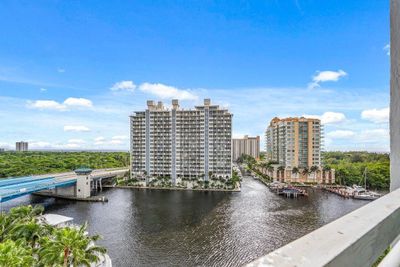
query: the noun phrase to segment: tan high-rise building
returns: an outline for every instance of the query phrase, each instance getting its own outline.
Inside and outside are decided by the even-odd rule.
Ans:
[[[323,141],[323,127],[319,119],[299,117],[292,118],[292,117],[281,119],[276,117],[271,120],[270,124],[266,131],[266,148],[268,160],[275,161],[281,166],[294,167],[302,167],[321,166],[321,153]]]
[[[16,151],[28,151],[28,142],[20,141],[21,142],[16,142]]]
[[[250,137],[246,135],[245,134],[244,138],[236,138],[232,139],[232,157],[233,161],[236,161],[243,154],[249,155],[256,159],[259,158],[260,152],[260,137],[258,136],[254,137]]]

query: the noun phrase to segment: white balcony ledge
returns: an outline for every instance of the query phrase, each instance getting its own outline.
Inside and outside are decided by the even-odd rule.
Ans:
[[[358,267],[371,266],[376,260],[393,242],[400,234],[400,189],[396,190],[320,228],[256,260],[248,265],[249,267],[258,266],[270,266],[287,267],[295,266],[299,267],[304,266],[347,266]]]

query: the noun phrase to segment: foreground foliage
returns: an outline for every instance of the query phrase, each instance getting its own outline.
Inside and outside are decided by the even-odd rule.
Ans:
[[[100,238],[98,235],[90,236],[86,233],[87,225],[85,224],[79,228],[75,227],[69,227],[59,228],[51,226],[39,220],[39,215],[43,213],[43,208],[39,206],[23,206],[12,208],[8,214],[4,213],[0,213],[0,266],[14,267],[37,266],[90,266],[90,263],[99,261],[99,256],[107,252],[104,248],[96,246],[94,242]]]
[[[17,152],[4,152],[0,154],[0,178],[5,177],[13,177],[61,172],[71,171],[82,166],[86,166],[95,169],[121,167],[129,166],[129,152]]]

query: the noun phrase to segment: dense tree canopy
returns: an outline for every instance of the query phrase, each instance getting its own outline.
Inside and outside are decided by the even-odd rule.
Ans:
[[[0,178],[5,177],[13,177],[51,173],[71,171],[77,168],[84,166],[95,169],[105,168],[124,167],[129,165],[129,153],[125,152],[4,152],[0,154]]]
[[[378,189],[385,190],[389,188],[390,180],[390,160],[388,154],[363,152],[325,152],[323,155],[325,165],[330,167],[336,170],[336,179],[338,183],[346,185],[363,184],[364,180],[363,174],[366,169],[367,176],[367,187],[373,189]]]

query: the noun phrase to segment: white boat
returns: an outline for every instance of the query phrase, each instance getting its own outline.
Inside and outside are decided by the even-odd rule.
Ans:
[[[382,196],[378,193],[372,191],[368,191],[366,188],[367,170],[367,168],[365,168],[364,173],[364,187],[357,185],[353,185],[353,187],[352,187],[354,191],[353,195],[354,199],[367,200],[374,200]]]
[[[353,197],[355,198],[353,199],[368,200],[374,200],[380,197],[381,195],[377,193],[373,192],[365,192],[363,193],[356,193]]]

